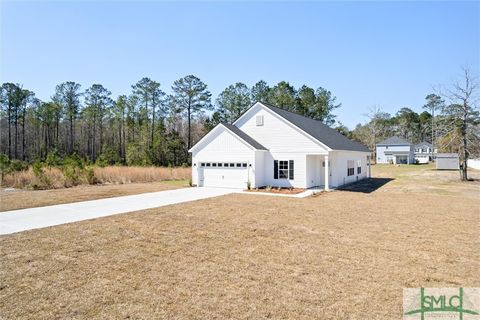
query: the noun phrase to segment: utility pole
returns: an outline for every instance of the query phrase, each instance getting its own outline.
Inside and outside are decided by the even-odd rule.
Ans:
[[[431,138],[432,142],[431,158],[432,162],[434,161],[434,157],[435,143],[435,132],[434,128],[435,124],[434,115],[435,106],[433,104],[432,106],[432,139]]]

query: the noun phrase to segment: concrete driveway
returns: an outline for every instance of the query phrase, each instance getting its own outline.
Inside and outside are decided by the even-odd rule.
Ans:
[[[0,235],[63,224],[97,218],[117,214],[147,209],[191,201],[209,198],[233,193],[239,191],[234,189],[201,187],[203,188],[188,188],[133,195],[88,201],[18,210],[0,212]]]

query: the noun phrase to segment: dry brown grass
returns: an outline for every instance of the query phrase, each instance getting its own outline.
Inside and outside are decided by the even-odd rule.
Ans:
[[[144,183],[135,183],[120,185],[86,185],[69,188],[56,189],[52,190],[30,190],[0,191],[0,214],[4,211],[59,204],[99,199],[150,192],[162,191],[177,188],[188,187],[188,181],[184,180],[169,181]]]
[[[469,178],[475,180],[466,182],[460,180],[460,175],[458,170],[436,170],[433,164],[427,165],[378,165],[372,166],[372,176],[382,178],[391,178],[393,180],[382,188],[380,192],[400,191],[406,193],[422,193],[444,195],[469,196],[480,197],[480,170],[469,169]]]
[[[94,171],[97,178],[104,183],[115,183],[119,184],[132,183],[139,183],[160,181],[167,180],[188,180],[191,176],[191,167],[178,167],[174,168],[158,167],[126,167],[112,166],[110,167],[96,167]]]
[[[27,169],[29,170],[24,171],[20,171],[5,175],[3,180],[2,187],[10,187],[22,189],[25,188],[30,187],[33,185],[40,185],[41,183],[39,179],[34,175],[32,168]],[[62,188],[65,186],[65,178],[61,170],[57,168],[44,168],[45,175],[47,176],[51,183],[51,189]]]
[[[401,319],[402,287],[480,286],[479,202],[476,196],[459,194],[445,195],[406,192],[392,188],[388,184],[375,192],[365,193],[338,191],[304,199],[281,198],[250,195],[232,195],[26,232],[0,237],[0,316],[9,319],[128,319]]]
[[[94,167],[94,173],[96,182],[102,184],[106,183],[121,184],[136,183],[155,182],[167,180],[188,180],[191,176],[191,168],[178,167],[174,168],[158,167],[131,167],[113,166],[111,167]],[[41,186],[42,188],[53,189],[63,188],[69,185],[62,171],[58,168],[48,168],[43,168],[46,178],[49,182],[48,186],[37,177],[34,174],[31,168],[25,171],[15,172],[4,177],[3,186],[17,188],[21,189],[26,188],[32,188],[32,186]],[[82,175],[78,184],[88,184],[89,182]]]

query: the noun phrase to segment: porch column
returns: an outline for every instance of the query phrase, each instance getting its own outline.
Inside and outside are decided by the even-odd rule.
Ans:
[[[371,156],[367,156],[368,173],[368,177],[371,178]]]
[[[324,187],[325,191],[329,191],[329,156],[327,155],[326,154],[324,158],[325,164],[325,172],[324,174],[325,178]]]

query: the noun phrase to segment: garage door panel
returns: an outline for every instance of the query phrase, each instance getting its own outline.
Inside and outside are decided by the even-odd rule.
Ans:
[[[204,168],[203,175],[203,185],[207,187],[218,187],[239,188],[246,189],[248,177],[246,168]]]

